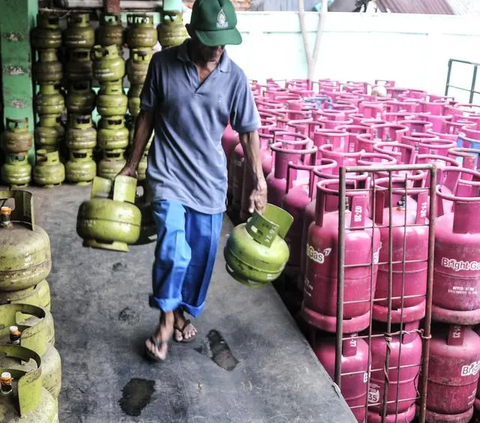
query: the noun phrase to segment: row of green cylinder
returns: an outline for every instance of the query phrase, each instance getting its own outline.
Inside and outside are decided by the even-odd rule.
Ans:
[[[30,422],[57,421],[58,398],[61,388],[61,358],[55,347],[55,331],[53,318],[50,312],[51,306],[50,288],[47,279],[52,267],[50,241],[48,235],[42,228],[35,224],[32,193],[21,190],[0,191],[0,202],[9,205],[0,207],[0,243],[3,247],[0,256],[0,367],[2,371],[0,379],[0,413],[2,420],[7,422],[20,421]],[[23,378],[23,383],[18,385],[17,389],[12,389],[12,382],[17,382]]]

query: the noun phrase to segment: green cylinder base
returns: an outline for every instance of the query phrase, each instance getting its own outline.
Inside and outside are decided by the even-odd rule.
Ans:
[[[103,243],[92,239],[89,239],[84,241],[83,245],[86,247],[96,248],[110,250],[114,251],[127,252],[129,251],[128,245],[126,243],[115,241],[111,243]]]

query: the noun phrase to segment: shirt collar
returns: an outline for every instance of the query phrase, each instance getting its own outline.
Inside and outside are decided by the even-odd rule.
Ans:
[[[179,46],[177,54],[178,59],[184,62],[192,62],[188,54],[188,47],[189,39],[187,39]],[[222,72],[230,72],[231,66],[231,61],[227,54],[225,49],[218,65],[218,69]]]

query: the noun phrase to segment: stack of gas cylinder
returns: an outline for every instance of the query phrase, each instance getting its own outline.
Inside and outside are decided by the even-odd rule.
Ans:
[[[37,50],[39,59],[33,66],[33,78],[39,86],[39,91],[35,97],[35,109],[40,121],[36,128],[35,134],[36,154],[36,164],[34,168],[33,177],[36,184],[45,187],[51,187],[59,185],[65,180],[65,167],[60,161],[60,149],[64,134],[63,129],[59,123],[65,106],[64,98],[61,92],[61,87],[63,76],[63,66],[58,57],[57,52],[61,44],[61,35],[58,18],[41,12],[38,16],[37,25],[32,34],[32,46]]]
[[[54,324],[50,309],[50,289],[46,279],[51,271],[51,254],[49,237],[44,230],[35,224],[31,192],[13,190],[0,192],[0,243],[2,247],[0,254],[0,331],[0,413],[3,421],[50,422],[58,422],[58,398],[61,387],[61,358],[54,346],[55,341]]]
[[[69,151],[69,159],[66,164],[66,178],[70,183],[82,185],[91,183],[96,174],[96,164],[93,158],[93,151],[97,143],[97,133],[93,123],[92,114],[95,107],[95,94],[92,89],[93,73],[93,66],[90,54],[91,49],[94,44],[94,32],[90,27],[89,15],[85,13],[73,14],[68,16],[67,27],[63,33],[64,43],[68,53],[67,73],[66,78],[68,82],[67,108],[68,112],[66,135],[66,145]]]
[[[183,20],[183,13],[179,11],[162,11],[161,16],[161,24],[157,27],[158,31],[158,39],[163,49],[182,44],[183,42],[188,36]]]
[[[297,306],[304,321],[321,331],[313,348],[324,366],[333,377],[335,362],[335,336],[343,336],[341,390],[359,422],[382,422],[384,402],[387,421],[412,422],[415,418],[421,369],[426,360],[420,328],[426,313],[428,262],[434,259],[433,312],[433,336],[430,345],[427,408],[427,422],[468,422],[472,416],[480,368],[480,339],[471,327],[480,323],[480,279],[476,264],[480,249],[475,210],[480,208],[480,174],[477,161],[480,144],[480,107],[458,103],[453,98],[431,95],[423,91],[396,87],[394,81],[376,81],[374,90],[369,83],[321,80],[313,84],[298,80],[280,82],[269,79],[265,85],[252,80],[251,87],[261,117],[260,138],[262,164],[268,187],[268,202],[286,210],[295,220],[285,239],[290,247],[290,257],[284,272],[290,283],[285,290],[289,299],[298,297]],[[338,173],[341,166],[387,166],[434,163],[438,170],[435,256],[429,256],[429,172],[421,171],[389,173],[379,171],[347,175],[345,234],[344,318],[342,334],[336,334],[339,201]],[[243,220],[248,218],[248,200],[252,184],[238,136],[229,125],[222,140],[229,167],[229,192],[231,208]],[[372,203],[376,210],[373,223]]]

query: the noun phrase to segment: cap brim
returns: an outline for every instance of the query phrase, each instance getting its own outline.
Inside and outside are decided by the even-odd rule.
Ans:
[[[242,43],[242,37],[239,31],[235,28],[231,29],[212,31],[207,31],[195,30],[197,36],[200,42],[205,45],[209,47],[213,47],[227,45],[238,45]]]

